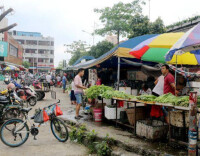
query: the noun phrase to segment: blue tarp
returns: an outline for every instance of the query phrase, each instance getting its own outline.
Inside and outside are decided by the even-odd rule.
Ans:
[[[88,61],[89,60],[91,60],[96,59],[92,56],[84,56],[80,58],[72,65],[74,66],[78,64],[83,60],[84,60],[84,59]]]

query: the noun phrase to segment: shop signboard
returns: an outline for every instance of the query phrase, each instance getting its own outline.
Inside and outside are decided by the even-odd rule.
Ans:
[[[6,57],[7,57],[8,53],[8,43],[6,42],[0,41],[0,56],[3,57],[1,56]]]

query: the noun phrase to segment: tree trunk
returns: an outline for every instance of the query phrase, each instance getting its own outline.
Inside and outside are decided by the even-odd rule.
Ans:
[[[117,32],[117,43],[119,46],[119,41],[120,31],[119,29]]]

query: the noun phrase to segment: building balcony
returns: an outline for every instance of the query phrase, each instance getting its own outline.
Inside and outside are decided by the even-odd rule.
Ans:
[[[23,44],[23,48],[26,49],[35,49],[48,50],[54,50],[54,46],[49,46],[35,45],[29,45]]]
[[[54,55],[49,53],[47,54],[43,54],[29,53],[25,53],[24,52],[23,57],[27,57],[34,58],[32,57],[37,58],[54,58]]]

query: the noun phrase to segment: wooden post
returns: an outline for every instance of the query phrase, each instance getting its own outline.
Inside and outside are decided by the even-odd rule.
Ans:
[[[197,150],[197,92],[190,92],[189,101],[189,109],[190,107],[189,114],[189,133],[188,135],[189,139],[188,137],[189,142],[188,147],[188,156],[196,156]]]

